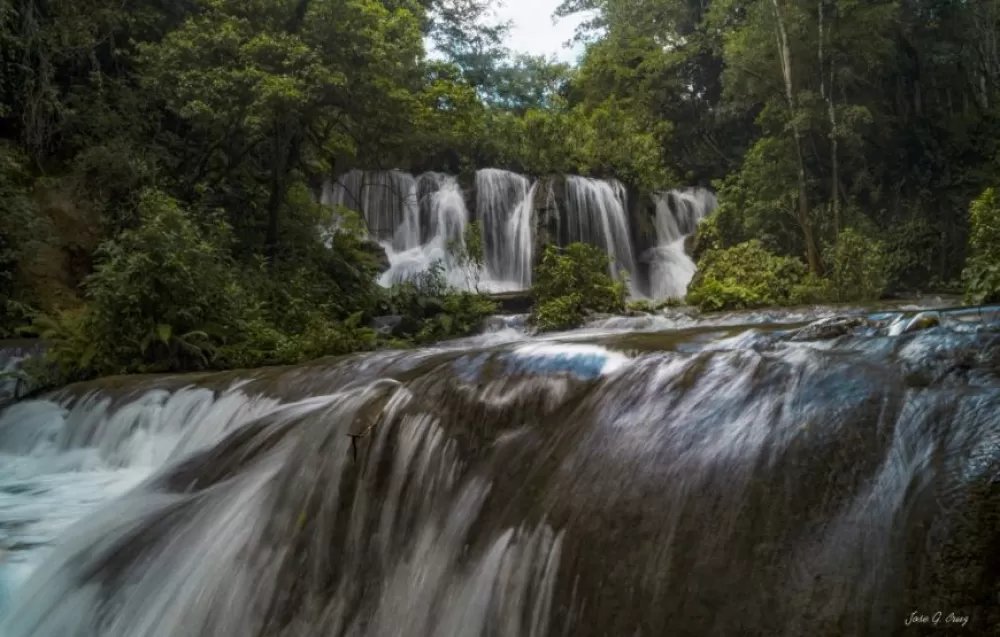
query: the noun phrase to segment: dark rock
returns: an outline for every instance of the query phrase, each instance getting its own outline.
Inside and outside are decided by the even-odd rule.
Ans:
[[[834,317],[820,320],[794,331],[791,336],[790,341],[827,340],[839,337],[847,334],[858,328],[871,326],[869,320],[863,317]]]
[[[377,259],[379,266],[379,272],[383,273],[389,270],[390,264],[389,259],[385,250],[378,242],[371,239],[367,239],[362,244],[362,249],[371,254]]]
[[[530,312],[534,301],[533,296],[529,289],[524,291],[520,291],[492,294],[488,295],[490,299],[497,303],[501,314],[524,314]]]
[[[370,326],[378,333],[385,336],[395,335],[399,334],[403,326],[404,321],[404,317],[400,315],[386,315],[374,317]]]
[[[931,328],[940,325],[941,317],[938,312],[921,312],[912,318],[903,329],[903,333],[913,332]]]
[[[684,245],[684,249],[685,253],[693,259],[695,258],[695,254],[697,247],[697,234],[696,232],[689,235],[685,238]]]

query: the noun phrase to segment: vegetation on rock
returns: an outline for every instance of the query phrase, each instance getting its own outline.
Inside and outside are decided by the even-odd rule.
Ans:
[[[608,256],[604,251],[588,244],[573,243],[563,248],[551,245],[547,247],[542,259],[535,271],[535,282],[533,288],[535,303],[531,320],[541,331],[548,331],[568,329],[581,325],[590,314],[621,312],[625,310],[626,286],[625,281],[610,274],[611,264]]]
[[[967,300],[974,303],[1000,302],[1000,197],[995,188],[987,188],[972,204],[970,211],[970,257],[963,275]]]
[[[687,301],[705,311],[716,311],[726,309],[746,309],[774,305],[790,304],[795,300],[798,287],[805,281],[807,270],[805,264],[796,258],[778,256],[765,249],[759,240],[751,240],[726,249],[711,249],[705,253],[700,262],[700,266],[688,291]]]

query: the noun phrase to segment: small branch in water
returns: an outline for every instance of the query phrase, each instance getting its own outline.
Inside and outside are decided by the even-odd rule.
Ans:
[[[347,435],[351,440],[351,444],[354,461],[357,462],[357,441],[362,438],[368,437],[374,429],[377,424],[381,421],[381,418],[377,418],[359,433],[348,433]]]

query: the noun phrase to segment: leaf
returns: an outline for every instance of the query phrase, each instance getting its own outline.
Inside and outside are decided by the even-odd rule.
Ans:
[[[156,327],[156,333],[160,341],[165,345],[169,345],[171,340],[173,331],[171,325],[167,324],[158,324]]]

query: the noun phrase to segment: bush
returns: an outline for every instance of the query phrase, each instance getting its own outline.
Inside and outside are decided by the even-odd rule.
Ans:
[[[696,261],[700,260],[705,253],[711,250],[723,249],[723,240],[719,225],[720,214],[714,214],[709,216],[703,221],[699,223],[691,243],[691,252],[692,258]]]
[[[388,311],[402,317],[399,334],[419,344],[449,338],[471,335],[480,327],[484,318],[497,311],[497,305],[487,297],[474,293],[456,290],[449,286],[444,275],[443,265],[436,261],[430,268],[407,281],[393,286],[388,295]]]
[[[85,281],[85,293],[90,305],[85,327],[97,349],[90,362],[98,374],[204,368],[211,366],[219,347],[246,340],[246,325],[260,315],[259,306],[248,295],[237,279],[235,267],[224,248],[229,239],[227,225],[218,222],[210,227],[198,227],[177,202],[159,191],[150,190],[142,194],[138,209],[139,224],[99,247],[97,270]]]
[[[806,280],[807,266],[796,258],[777,256],[764,249],[760,241],[753,240],[725,249],[713,249],[706,252],[699,263],[699,268],[689,288],[687,302],[704,311],[716,311],[732,309],[744,309],[792,303],[796,293],[802,294],[801,289],[797,290]]]
[[[989,188],[970,205],[970,219],[969,256],[963,274],[963,280],[967,302],[976,304],[1000,302],[1000,197],[994,188]]]
[[[830,289],[830,281],[816,276],[810,273],[805,276],[802,281],[792,286],[790,291],[788,300],[790,305],[810,305],[828,302],[831,296]]]
[[[24,325],[31,310],[23,295],[19,279],[19,268],[37,240],[40,230],[36,211],[30,195],[30,177],[25,167],[25,159],[21,154],[0,143],[0,338],[12,336],[18,327]]]
[[[828,268],[827,277],[829,284],[828,288],[831,300],[842,302],[870,301],[879,299],[884,291],[887,283],[887,261],[885,249],[881,242],[867,237],[852,228],[848,228],[839,233],[836,243],[828,248],[825,255]]]
[[[940,254],[939,231],[925,219],[916,217],[893,225],[892,230],[885,239],[886,271],[889,288],[895,291],[902,290],[940,289],[940,285],[935,285],[938,265],[941,261]]]
[[[605,252],[589,244],[573,243],[563,249],[553,245],[547,246],[541,262],[534,273],[535,284],[533,290],[535,305],[532,315],[532,322],[543,331],[569,329],[581,325],[589,314],[620,312],[625,310],[626,286],[624,281],[613,278],[610,274],[610,260]]]

